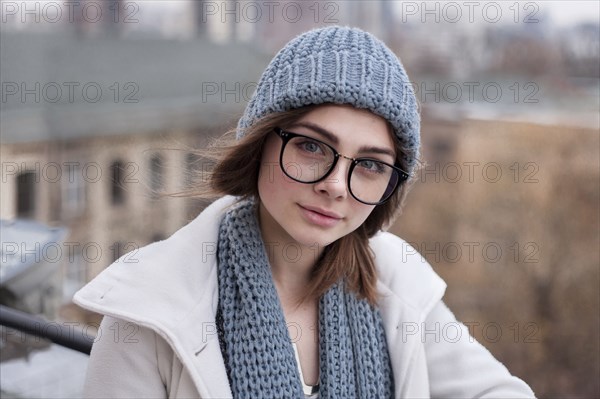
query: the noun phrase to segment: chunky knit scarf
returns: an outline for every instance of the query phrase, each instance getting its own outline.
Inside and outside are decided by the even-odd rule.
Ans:
[[[222,350],[232,391],[235,398],[303,398],[303,391],[294,351],[276,289],[274,285],[268,260],[258,224],[256,206],[253,201],[243,201],[227,212],[220,226],[218,250],[219,324]],[[319,300],[319,324],[320,398],[389,398],[393,396],[393,377],[381,318],[378,310],[344,289],[341,281],[329,289]]]

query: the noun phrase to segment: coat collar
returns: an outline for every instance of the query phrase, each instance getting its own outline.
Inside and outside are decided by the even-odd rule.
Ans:
[[[215,317],[218,298],[217,267],[217,246],[219,225],[227,208],[236,202],[236,198],[228,196],[214,202],[190,223],[165,240],[151,244],[128,256],[120,259],[102,272],[91,282],[75,294],[73,302],[92,311],[130,321],[154,330],[168,342],[189,371],[201,397],[232,397],[216,332]],[[377,286],[381,296],[380,306],[389,349],[394,351],[391,357],[398,397],[415,350],[419,345],[420,336],[404,334],[404,323],[422,323],[431,309],[443,296],[445,284],[417,252],[403,240],[391,234],[381,232],[370,240],[379,276]]]

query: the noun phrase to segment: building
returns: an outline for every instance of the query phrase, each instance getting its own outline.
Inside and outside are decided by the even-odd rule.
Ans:
[[[62,246],[65,260],[64,300],[67,304],[76,290],[125,253],[122,262],[135,262],[136,249],[150,242],[165,238],[195,215],[201,205],[191,199],[172,198],[162,199],[158,193],[176,193],[190,183],[189,176],[201,165],[192,150],[205,145],[208,138],[233,126],[254,89],[256,80],[268,59],[256,53],[250,45],[237,43],[218,45],[203,40],[177,41],[154,39],[117,39],[109,37],[81,37],[71,34],[44,35],[10,32],[2,35],[2,105],[0,120],[2,172],[0,217],[7,220],[22,219],[34,220],[52,226],[65,226],[69,232]]]

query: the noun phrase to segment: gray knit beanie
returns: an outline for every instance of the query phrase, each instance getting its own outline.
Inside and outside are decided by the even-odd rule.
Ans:
[[[413,171],[416,161],[419,157],[420,131],[420,119],[416,99],[408,77],[400,61],[384,43],[372,35],[358,28],[334,26],[308,31],[291,40],[273,59],[264,71],[255,91],[238,123],[237,135],[238,139],[245,135],[245,130],[257,120],[271,113],[286,111],[308,105],[325,103],[348,104],[358,108],[365,108],[389,121],[402,145],[408,151],[404,159],[409,173]]]

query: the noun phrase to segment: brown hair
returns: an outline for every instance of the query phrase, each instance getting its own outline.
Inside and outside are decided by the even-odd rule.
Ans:
[[[311,105],[289,111],[270,114],[254,123],[246,132],[245,136],[239,140],[235,140],[235,129],[228,132],[205,150],[196,151],[197,155],[215,167],[209,172],[203,171],[193,188],[185,195],[208,200],[224,195],[238,196],[242,199],[254,198],[259,200],[258,179],[263,146],[269,133],[276,127],[285,128],[293,124],[318,105]],[[387,227],[400,212],[402,204],[412,180],[403,183],[386,203],[376,206],[361,226],[354,231],[327,246],[313,270],[310,283],[303,300],[318,298],[330,287],[341,278],[345,279],[346,287],[357,294],[358,298],[364,298],[374,305],[377,300],[376,287],[377,275],[372,252],[369,247],[368,240],[383,227]],[[407,170],[401,155],[405,153],[396,137],[392,133],[396,154],[396,161],[402,169]]]

